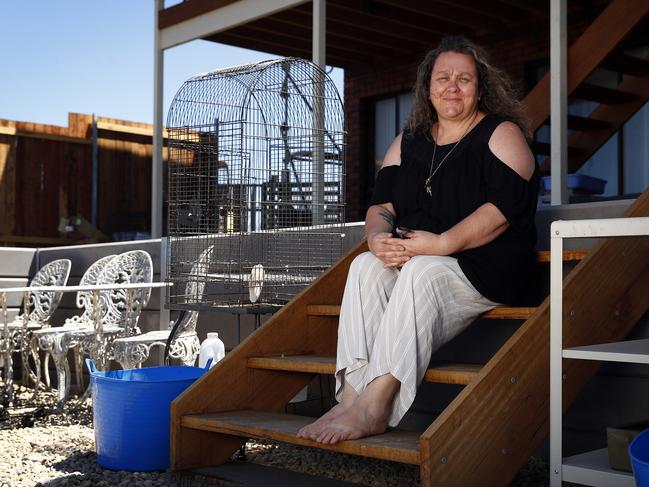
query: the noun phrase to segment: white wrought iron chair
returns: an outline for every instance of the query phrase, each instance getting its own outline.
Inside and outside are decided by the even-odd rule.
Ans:
[[[143,334],[115,339],[112,344],[111,358],[120,364],[123,369],[139,367],[146,361],[152,348],[157,346],[164,348],[172,332],[174,323],[170,321],[168,329],[152,331]],[[172,338],[169,349],[169,357],[180,360],[183,365],[190,366],[194,364],[200,350],[200,342],[196,333],[196,326],[198,318],[198,311],[187,311],[182,317],[181,321],[175,328],[176,332]],[[191,268],[191,277],[185,288],[185,295],[196,299],[202,296],[205,285],[204,277],[208,272],[213,246],[210,246],[201,253],[198,259]]]
[[[49,320],[59,304],[63,293],[59,291],[48,292],[44,291],[29,291],[25,310],[12,321],[3,323],[3,330],[0,339],[0,349],[3,353],[3,364],[5,372],[5,386],[10,387],[12,382],[13,368],[12,353],[21,353],[22,359],[22,381],[25,386],[28,380],[32,380],[38,389],[39,381],[35,374],[30,371],[28,359],[30,351],[31,336],[34,331],[43,328],[49,327]],[[46,264],[33,276],[28,287],[59,286],[65,286],[70,273],[71,263],[70,259],[57,259]]]
[[[93,327],[93,321],[94,311],[92,307],[92,291],[78,291],[76,298],[77,307],[84,310],[82,314],[66,319],[63,326],[34,330],[31,344],[34,356],[37,356],[39,350],[45,352],[44,367],[44,375],[45,383],[49,388],[50,382],[48,360],[51,353],[56,369],[58,390],[58,408],[62,407],[67,399],[70,387],[70,370],[67,358],[67,349],[62,348],[60,342],[65,333],[79,329]],[[108,263],[114,259],[116,255],[109,255],[99,259],[88,268],[81,279],[79,285],[84,286],[97,284],[100,275]],[[78,349],[74,347],[75,355],[75,368],[77,385],[82,386],[82,358]]]
[[[90,356],[100,369],[105,369],[110,359],[109,352],[109,346],[112,341],[117,338],[141,333],[137,325],[138,320],[142,310],[150,298],[152,288],[142,288],[138,289],[126,289],[108,290],[93,294],[93,308],[96,314],[93,319],[93,326],[70,331],[65,333],[60,342],[63,351],[78,345],[81,354]],[[134,250],[119,255],[109,262],[100,274],[97,284],[147,284],[152,282],[153,272],[153,267],[150,255],[146,252],[141,250]]]

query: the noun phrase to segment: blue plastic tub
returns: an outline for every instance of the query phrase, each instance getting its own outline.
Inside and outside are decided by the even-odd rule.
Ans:
[[[115,470],[140,471],[164,470],[169,467],[170,425],[170,403],[209,368],[209,362],[205,369],[185,366],[170,366],[110,371],[98,371],[91,360],[86,359],[86,363],[91,375],[91,389],[93,400],[93,417],[98,463],[103,467]]]
[[[637,487],[649,487],[649,428],[636,436],[629,446],[628,451],[632,466]]]

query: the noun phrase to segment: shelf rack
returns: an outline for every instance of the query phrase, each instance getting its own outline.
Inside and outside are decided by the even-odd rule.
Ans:
[[[562,427],[563,375],[562,362],[563,358],[589,360],[649,364],[649,339],[618,342],[568,348],[563,349],[563,268],[562,264],[563,240],[567,238],[590,238],[640,236],[649,236],[649,217],[638,217],[634,218],[623,218],[557,221],[552,223],[551,230],[550,287],[551,285],[550,319],[550,487],[561,487],[562,481],[566,481],[599,487],[631,487],[636,485],[632,474],[611,469],[608,464],[607,449],[601,449],[565,458],[562,455]]]

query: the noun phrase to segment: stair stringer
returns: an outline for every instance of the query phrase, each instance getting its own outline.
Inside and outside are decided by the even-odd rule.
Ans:
[[[526,322],[521,326],[484,367],[474,382],[463,389],[420,438],[421,487],[433,486],[506,485],[527,461],[549,432],[549,297]],[[563,301],[564,311],[564,347],[622,340],[649,307],[649,238],[620,238],[602,241],[570,273],[564,281]],[[584,361],[564,361],[564,370],[567,377],[564,388],[564,408],[570,404],[597,369],[597,363]],[[648,188],[624,214],[628,217],[649,215],[649,189]]]
[[[244,441],[227,435],[182,427],[182,416],[245,409],[272,411],[280,411],[294,395],[311,381],[315,374],[309,373],[284,373],[275,371],[247,368],[247,358],[280,355],[335,355],[337,328],[328,320],[307,316],[307,306],[313,304],[340,304],[349,267],[354,257],[368,248],[364,240],[312,283],[274,315],[262,326],[248,337],[220,362],[171,403],[171,469],[179,470],[220,464],[227,461]]]

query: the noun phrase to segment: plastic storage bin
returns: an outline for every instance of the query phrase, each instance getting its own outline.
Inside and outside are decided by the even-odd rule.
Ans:
[[[638,435],[631,443],[628,450],[637,487],[649,487],[649,428]]]
[[[98,463],[103,467],[114,470],[143,471],[163,470],[169,467],[170,425],[170,405],[173,400],[207,370],[210,364],[205,368],[181,366],[170,366],[110,371],[98,371],[91,360],[86,359],[86,363],[91,375],[91,389],[93,400],[93,417]]]
[[[567,188],[577,193],[588,194],[601,194],[604,192],[607,181],[602,179],[591,176],[580,174],[568,174]],[[543,191],[547,193],[551,192],[551,176],[543,176],[542,179]]]

